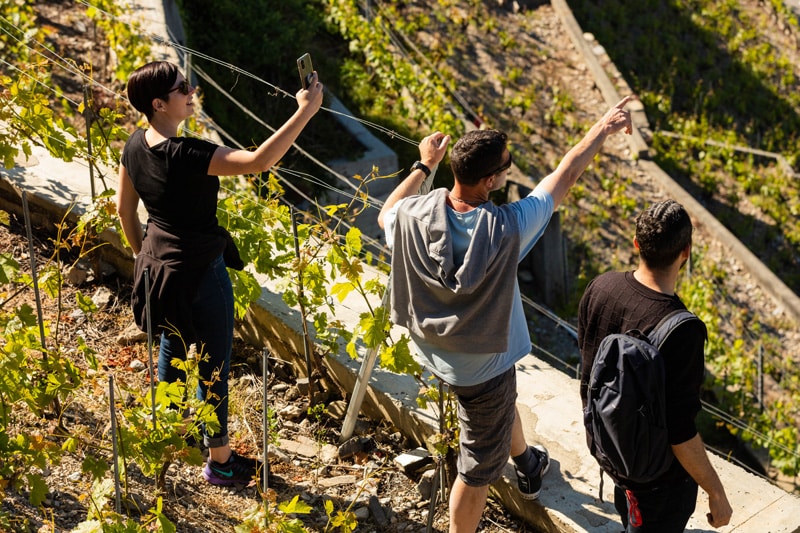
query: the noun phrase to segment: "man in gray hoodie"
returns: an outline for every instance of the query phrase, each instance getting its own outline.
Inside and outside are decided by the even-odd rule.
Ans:
[[[377,219],[393,249],[391,283],[391,321],[408,329],[417,354],[431,371],[446,382],[457,397],[460,428],[458,475],[450,494],[450,533],[473,533],[477,530],[490,486],[500,478],[510,455],[513,461],[523,499],[537,499],[543,478],[549,467],[549,456],[544,447],[527,445],[516,408],[515,363],[530,352],[531,345],[516,275],[518,262],[525,257],[546,228],[552,214],[610,135],[623,129],[631,134],[631,115],[623,107],[634,97],[626,97],[595,123],[583,139],[568,152],[555,171],[544,178],[526,198],[497,207],[489,199],[489,192],[504,188],[512,162],[505,133],[493,129],[468,132],[452,147],[451,165],[455,179],[452,189],[440,188],[425,195],[416,195],[424,181],[435,169],[445,154],[451,138],[438,131],[420,142],[420,160],[414,163],[410,175],[390,194]]]

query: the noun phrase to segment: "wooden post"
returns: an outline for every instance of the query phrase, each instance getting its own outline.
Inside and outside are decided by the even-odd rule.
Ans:
[[[557,210],[553,215],[543,235],[528,255],[520,264],[520,270],[527,269],[533,277],[531,288],[532,292],[531,297],[551,308],[557,308],[566,304],[567,298],[567,276],[566,253],[560,222],[560,216]]]

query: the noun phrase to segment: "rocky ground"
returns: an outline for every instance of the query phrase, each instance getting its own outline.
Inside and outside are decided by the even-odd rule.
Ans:
[[[425,532],[429,501],[420,492],[420,473],[404,472],[393,459],[420,445],[409,441],[384,422],[361,420],[357,440],[340,451],[337,434],[342,423],[336,414],[341,398],[327,398],[328,412],[309,416],[293,370],[275,361],[268,385],[270,406],[279,413],[278,442],[269,456],[271,468],[270,485],[280,502],[298,496],[316,510],[303,520],[311,531],[326,531],[326,517],[322,509],[322,499],[331,499],[336,509],[351,508],[358,517],[358,531]],[[574,125],[590,123],[606,109],[590,75],[551,6],[534,1],[528,14],[515,12],[509,4],[498,11],[499,27],[538,53],[506,53],[501,57],[492,47],[497,34],[474,36],[459,65],[452,66],[459,75],[458,88],[488,117],[496,116],[500,127],[513,130],[514,124],[527,119],[535,128],[529,137],[540,160],[550,169],[574,139]],[[148,382],[146,346],[141,340],[123,345],[116,340],[130,326],[129,283],[112,272],[98,274],[87,268],[87,277],[65,287],[63,302],[74,302],[76,290],[96,296],[103,307],[88,321],[69,304],[66,315],[54,299],[44,298],[45,318],[51,321],[62,314],[58,336],[67,346],[79,333],[96,352],[102,366],[98,372],[88,372],[86,380],[94,385],[69,403],[63,417],[68,428],[94,433],[106,444],[108,408],[102,391],[108,376],[144,390]],[[199,467],[176,463],[168,468],[164,498],[165,513],[181,532],[231,531],[260,497],[254,487],[217,488],[203,482]],[[25,489],[7,490],[2,505],[16,531],[69,531],[86,518],[90,477],[81,473],[81,455],[65,454],[60,463],[44,469],[50,491],[42,509],[29,506]],[[262,443],[260,349],[237,340],[234,357],[231,431],[234,446],[243,453],[258,455]],[[780,312],[722,246],[699,228],[697,241],[726,269],[738,274],[727,281],[730,304],[741,307],[743,316],[774,316],[774,336],[786,346],[787,354],[800,354],[800,334],[780,318]],[[500,75],[520,67],[532,86],[550,85],[568,93],[572,104],[563,128],[554,127],[552,120],[536,121],[534,110],[504,112],[491,106],[505,90]],[[60,50],[74,50],[79,57],[101,66],[103,55],[96,47],[81,4],[51,0],[35,2],[44,22],[52,27]],[[605,148],[604,169],[632,181],[638,198],[660,198],[665,192],[638,169],[622,139],[611,139]],[[631,227],[623,220],[613,220],[585,237],[599,243],[594,252],[603,264],[629,264],[633,256],[625,249],[612,244]],[[532,317],[536,343],[563,360],[574,357],[575,345],[546,318]],[[490,500],[480,532],[532,531]],[[27,259],[27,243],[19,220],[13,220],[10,228],[0,227],[0,252],[11,253],[23,264]],[[145,509],[153,503],[154,480],[131,469],[128,492]],[[600,192],[600,185],[589,179],[586,196],[567,209],[569,214],[592,209],[588,200]],[[53,254],[47,231],[40,227],[37,231],[36,249],[42,264]],[[434,522],[436,531],[447,531],[446,506],[438,505]],[[40,422],[30,417],[19,417],[16,430],[28,431]],[[33,299],[29,291],[23,291],[12,305]],[[436,46],[436,36],[430,36],[426,46]]]

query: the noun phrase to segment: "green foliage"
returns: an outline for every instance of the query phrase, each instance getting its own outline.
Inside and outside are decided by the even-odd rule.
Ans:
[[[19,271],[19,264],[12,256],[5,254],[0,254],[0,284],[7,284],[16,278]]]
[[[16,489],[27,487],[31,504],[40,505],[49,490],[40,472],[50,464],[59,462],[62,452],[61,447],[44,432],[17,432],[14,420],[25,414],[42,417],[51,406],[56,406],[82,384],[82,373],[69,359],[62,357],[58,346],[48,350],[42,345],[41,330],[46,337],[51,332],[47,323],[39,324],[34,310],[26,304],[10,309],[6,309],[7,300],[0,309],[0,331],[4,337],[0,350],[0,454],[8,460],[0,461],[0,495],[9,487]],[[19,265],[6,256],[3,261],[5,282],[2,287],[7,289],[7,284],[26,279],[18,273]]]
[[[125,6],[113,0],[90,0],[90,5],[87,9],[87,14],[106,37],[106,44],[115,57],[114,74],[117,80],[126,82],[130,74],[137,68],[146,62],[151,55],[151,40],[138,21],[128,19],[125,15]]]
[[[348,41],[352,59],[347,60],[343,68],[343,79],[347,80],[347,86],[353,88],[349,94],[368,115],[401,116],[429,131],[445,131],[457,136],[464,128],[453,112],[453,104],[446,95],[447,90],[436,77],[421,76],[417,68],[398,53],[386,28],[397,22],[390,7],[387,13],[378,12],[371,19],[364,16],[357,1],[353,0],[343,1],[328,0],[325,5],[329,30],[337,32]]]
[[[154,476],[159,473],[165,463],[180,460],[196,465],[201,465],[203,461],[198,449],[187,445],[184,437],[185,433],[199,437],[199,425],[202,420],[219,432],[219,424],[212,409],[203,409],[203,404],[194,398],[193,394],[187,397],[186,386],[179,382],[168,384],[159,381],[156,391],[155,426],[152,420],[152,407],[149,396],[143,391],[137,391],[137,405],[123,410],[123,417],[127,423],[119,426],[119,436],[121,444],[127,457],[135,461],[145,475]],[[195,415],[189,422],[185,421],[179,407],[198,407]]]
[[[163,513],[163,502],[161,496],[156,499],[155,506],[144,515],[141,523],[115,512],[111,507],[111,496],[114,490],[113,481],[107,479],[100,481],[95,481],[90,494],[86,494],[85,498],[89,500],[89,509],[88,518],[72,529],[72,533],[146,533],[150,532],[175,533],[176,528]]]
[[[334,514],[334,507],[331,500],[325,500],[324,507],[329,520],[325,531],[337,531],[341,533],[352,533],[358,525],[357,519],[355,515],[352,511],[339,511]]]
[[[254,0],[180,0],[178,4],[182,12],[188,47],[212,53],[214,57],[258,76],[259,80],[244,76],[228,65],[222,65],[194,56],[191,61],[201,68],[236,100],[273,128],[278,128],[296,109],[296,103],[285,95],[294,95],[300,88],[296,59],[306,52],[310,52],[314,66],[326,87],[339,94],[336,84],[337,56],[330,51],[341,49],[342,43],[325,32],[318,3],[299,0],[268,1]],[[313,127],[305,128],[296,141],[298,146],[310,151],[321,161],[337,159],[356,160],[364,151],[364,146],[347,134],[330,113],[320,113],[312,120]],[[252,121],[241,121],[241,108],[223,94],[207,85],[203,79],[199,79],[204,108],[224,130],[230,132],[235,140],[247,146],[259,144],[272,132]],[[293,150],[281,159],[281,166],[317,174],[319,170]],[[260,36],[256,39],[242,39],[242,35]],[[263,82],[279,88],[275,90]],[[304,187],[313,197],[314,192]]]
[[[0,74],[0,84],[5,88],[0,94],[0,119],[9,125],[0,134],[0,155],[6,168],[14,167],[14,159],[21,151],[26,156],[30,157],[32,144],[44,146],[53,155],[66,161],[71,161],[76,155],[78,148],[76,141],[77,132],[62,119],[55,115],[50,104],[50,95],[47,88],[51,82],[49,73],[43,64],[28,65],[27,71],[15,71],[16,78]]]
[[[439,459],[458,453],[459,443],[459,427],[455,396],[449,389],[443,390],[444,383],[440,379],[436,387],[425,386],[421,387],[417,400],[417,404],[424,409],[431,405],[441,406],[442,412],[438,413],[442,424],[442,431],[434,434],[426,439],[426,445],[430,453]],[[434,376],[430,376],[429,381],[438,380]]]
[[[29,158],[33,144],[43,146],[55,157],[70,161],[78,155],[86,157],[100,170],[98,163],[118,163],[118,154],[111,144],[127,136],[118,122],[123,117],[119,112],[107,108],[94,113],[92,101],[84,102],[76,110],[72,110],[51,76],[52,64],[31,53],[32,49],[47,47],[44,43],[45,31],[35,25],[35,16],[32,6],[24,2],[7,1],[0,4],[3,13],[17,26],[0,34],[0,56],[15,64],[11,71],[0,70],[0,84],[3,88],[0,94],[0,120],[9,125],[0,132],[0,159],[6,168],[14,167],[14,160],[21,154]],[[115,37],[120,47],[125,47],[140,60],[148,54],[144,38],[136,28],[120,22],[106,24],[100,23],[107,35]],[[77,110],[91,121],[89,139],[83,139],[69,121]],[[130,56],[118,49],[118,74],[126,77],[130,70]],[[91,65],[69,65],[74,69],[88,72],[91,80]],[[121,9],[112,2],[107,2],[107,8],[118,16]],[[89,8],[92,13],[97,14],[97,9]]]
[[[0,33],[0,58],[5,61],[23,63],[28,62],[30,55],[30,49],[25,45],[25,41],[40,42],[45,35],[43,30],[36,25],[36,15],[30,2],[23,0],[0,0],[0,12],[9,23],[3,22],[4,32]]]
[[[721,0],[706,2],[687,0],[627,2],[607,2],[602,6],[583,0],[571,5],[583,27],[597,36],[642,100],[656,134],[653,143],[657,162],[693,194],[717,200],[706,204],[715,215],[759,256],[796,292],[800,287],[800,277],[793,266],[800,257],[800,218],[796,216],[800,184],[793,176],[777,169],[774,162],[733,150],[731,146],[749,146],[782,154],[790,161],[796,161],[799,151],[800,101],[792,65],[778,48],[762,38],[757,14],[740,10],[734,3]],[[743,216],[738,209],[744,198],[760,210],[773,229],[768,236],[740,222]],[[776,14],[796,27],[797,21],[788,9],[774,7]],[[660,135],[661,131],[677,133],[681,140]],[[766,244],[782,241],[778,253]],[[736,191],[727,198],[718,198],[730,190]],[[634,29],[624,21],[637,20]],[[762,182],[761,187],[754,187],[754,178]]]
[[[728,275],[715,264],[702,260],[704,253],[696,253],[692,263],[693,274],[680,282],[678,292],[688,308],[693,310],[706,323],[708,330],[708,342],[706,346],[706,362],[710,371],[707,386],[718,395],[720,405],[748,423],[756,432],[743,431],[732,425],[727,425],[728,430],[745,440],[768,449],[774,467],[787,475],[796,475],[798,466],[797,452],[800,448],[800,438],[794,418],[800,398],[797,383],[784,383],[787,399],[774,402],[762,411],[753,395],[758,378],[756,365],[752,362],[758,360],[760,350],[767,364],[765,371],[775,375],[796,375],[792,362],[784,358],[779,346],[771,346],[758,334],[761,324],[742,310],[739,317],[733,316],[727,326],[736,328],[733,342],[725,342],[718,310],[727,307],[727,295],[720,293],[719,283]]]
[[[274,492],[270,491],[264,498],[262,502],[248,509],[243,516],[242,522],[234,528],[236,533],[308,533],[301,520],[293,515],[304,515],[312,512],[313,508],[301,501],[297,495],[290,501],[277,504]]]

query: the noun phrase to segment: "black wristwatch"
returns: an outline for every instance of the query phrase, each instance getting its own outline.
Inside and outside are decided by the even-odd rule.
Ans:
[[[415,161],[411,166],[411,171],[418,170],[416,169],[422,170],[426,177],[430,177],[431,173],[431,169],[429,168],[424,164],[420,161]]]

